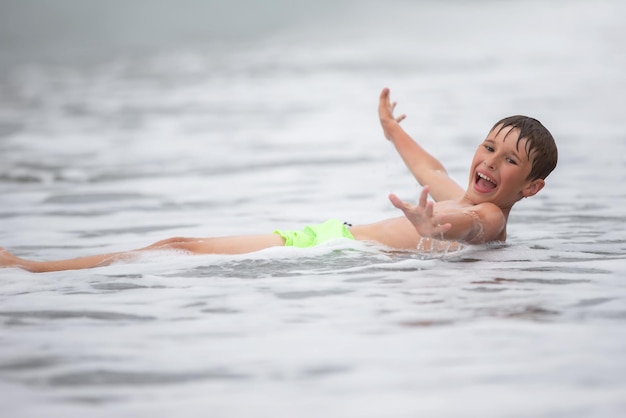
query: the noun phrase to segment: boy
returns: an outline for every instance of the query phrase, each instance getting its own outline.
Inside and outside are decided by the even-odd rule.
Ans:
[[[458,243],[479,244],[492,241],[505,241],[507,220],[511,209],[518,200],[535,195],[544,187],[546,177],[557,165],[557,149],[551,134],[539,121],[525,116],[511,116],[496,123],[476,152],[472,162],[467,189],[463,189],[450,178],[442,164],[414,141],[399,125],[406,115],[395,117],[393,113],[396,103],[390,101],[389,91],[386,87],[380,95],[378,113],[385,137],[392,143],[415,178],[424,187],[417,206],[404,202],[391,193],[389,200],[405,215],[371,224],[350,227],[333,219],[320,225],[308,226],[301,231],[276,230],[273,234],[209,238],[170,238],[135,251],[106,254],[59,261],[32,261],[19,258],[0,248],[0,266],[15,266],[34,272],[41,272],[89,268],[106,265],[134,254],[138,251],[172,249],[182,250],[195,254],[238,254],[252,252],[275,246],[309,247],[334,238],[345,238],[370,241],[395,249],[414,250],[426,242],[422,249],[428,250],[431,238]],[[429,192],[436,203],[427,200]]]

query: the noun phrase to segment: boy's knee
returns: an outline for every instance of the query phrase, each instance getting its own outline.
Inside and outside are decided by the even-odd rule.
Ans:
[[[174,238],[170,238],[159,241],[146,248],[151,249],[160,249],[175,248],[175,244],[176,245],[187,242],[191,239],[187,238],[181,237],[172,237]]]
[[[201,245],[194,240],[186,239],[181,240],[173,241],[160,248],[169,249],[183,251],[190,253],[202,253]]]
[[[174,237],[157,242],[144,249],[151,250],[178,250],[196,254],[216,252],[211,239],[188,238],[182,237]]]

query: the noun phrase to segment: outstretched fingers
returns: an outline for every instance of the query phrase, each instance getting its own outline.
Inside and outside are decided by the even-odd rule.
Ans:
[[[398,102],[391,102],[390,97],[390,92],[389,88],[384,88],[381,92],[380,96],[379,105],[379,114],[381,117],[384,115],[392,119],[396,122],[399,123],[406,118],[406,114],[402,114],[396,117],[393,114]]]
[[[401,200],[401,199],[393,193],[389,195],[389,199],[395,208],[402,210],[406,214],[407,210],[408,212],[414,206]]]
[[[441,224],[441,218],[434,213],[434,203],[428,200],[428,189],[427,185],[421,192],[418,205],[413,205],[403,201],[394,194],[389,194],[389,199],[394,206],[402,211],[409,221],[413,224],[420,235],[424,237],[435,237],[440,236],[449,230],[453,226],[449,223]]]

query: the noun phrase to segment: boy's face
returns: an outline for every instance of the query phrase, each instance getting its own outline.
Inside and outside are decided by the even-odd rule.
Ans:
[[[474,204],[489,202],[493,203],[503,209],[508,208],[523,197],[529,197],[540,191],[544,184],[543,180],[526,180],[532,168],[532,162],[528,157],[525,148],[526,140],[522,139],[518,145],[519,130],[508,127],[500,130],[500,126],[496,126],[488,135],[486,139],[479,146],[474,156],[471,167],[469,183],[466,195]]]

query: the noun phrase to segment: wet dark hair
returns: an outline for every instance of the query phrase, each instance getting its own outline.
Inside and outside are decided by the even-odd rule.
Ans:
[[[499,121],[492,127],[491,131],[500,126],[498,132],[507,127],[519,130],[519,135],[516,146],[519,147],[519,143],[522,139],[526,139],[525,150],[529,159],[532,163],[531,171],[527,179],[531,180],[540,179],[544,179],[553,171],[557,164],[558,154],[556,144],[552,135],[538,120],[530,117],[519,115],[507,117]]]

